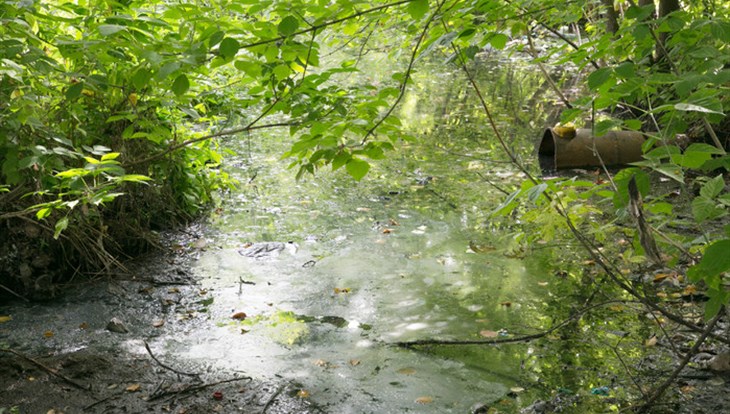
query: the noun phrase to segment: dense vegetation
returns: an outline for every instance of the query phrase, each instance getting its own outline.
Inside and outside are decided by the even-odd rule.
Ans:
[[[525,223],[524,243],[559,237],[576,238],[615,284],[653,310],[681,319],[660,306],[656,295],[626,279],[624,267],[668,265],[685,275],[707,295],[706,318],[714,318],[730,299],[726,276],[730,266],[730,226],[724,226],[730,204],[727,180],[730,123],[726,117],[730,79],[730,4],[721,1],[681,2],[480,0],[326,1],[245,1],[178,2],[125,0],[121,1],[8,1],[0,4],[0,241],[0,288],[19,297],[42,293],[77,274],[93,274],[114,269],[122,258],[141,253],[157,243],[154,231],[193,219],[212,203],[212,192],[235,184],[218,168],[221,162],[220,139],[261,128],[288,126],[293,142],[287,154],[298,177],[321,168],[343,169],[356,180],[364,178],[371,165],[400,143],[418,138],[405,133],[397,110],[420,64],[429,61],[460,68],[481,108],[480,122],[488,126],[492,148],[505,154],[527,177],[496,213],[511,221],[517,211]],[[536,69],[548,77],[563,124],[591,127],[597,136],[618,128],[645,132],[644,160],[601,182],[567,179],[542,180],[514,154],[508,125],[496,122],[471,73],[484,50],[529,54]],[[383,79],[355,82],[349,75],[360,71],[362,57],[374,50],[384,51],[401,69]],[[559,64],[586,81],[581,88],[561,91],[549,68]],[[614,252],[601,248],[627,235],[631,248]],[[686,213],[672,200],[678,193],[689,208]],[[671,179],[674,187],[656,186],[659,176]],[[643,206],[630,196],[632,185],[643,198]],[[630,228],[620,227],[633,219],[645,223]]]

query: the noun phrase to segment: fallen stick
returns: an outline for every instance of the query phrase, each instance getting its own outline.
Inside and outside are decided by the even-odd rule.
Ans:
[[[56,370],[52,368],[48,367],[34,359],[30,357],[12,349],[6,348],[0,348],[0,351],[12,354],[25,360],[31,363],[52,375],[82,390],[91,391],[91,385],[85,386],[71,379],[60,373]]]
[[[207,383],[189,387],[184,388],[180,390],[174,391],[166,391],[157,395],[152,396],[146,401],[153,401],[167,396],[185,394],[198,391],[206,388],[226,383],[234,382],[244,380],[252,381],[252,377],[237,377],[231,379],[223,380],[211,383]]]
[[[199,379],[200,374],[196,373],[188,373],[177,370],[169,366],[164,364],[155,357],[146,341],[143,341],[146,349],[151,358],[160,366],[177,374],[192,377]]]

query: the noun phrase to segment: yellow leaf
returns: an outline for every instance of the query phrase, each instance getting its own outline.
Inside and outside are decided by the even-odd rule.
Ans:
[[[351,359],[349,362],[349,363],[351,366],[355,366],[360,365],[361,361],[357,359]]]
[[[397,373],[405,375],[412,375],[416,373],[416,371],[414,368],[408,367],[404,367],[406,368],[402,368],[396,371]]]
[[[43,337],[50,338],[54,336],[54,333],[52,331],[48,330],[43,333]]]
[[[131,93],[128,95],[128,99],[130,103],[132,106],[136,106],[136,105],[138,101],[138,95],[135,93]]]
[[[10,315],[6,316],[0,316],[0,323],[4,323],[12,320],[12,316],[8,316]]]
[[[130,392],[134,392],[139,391],[141,387],[140,384],[136,383],[138,384],[133,384],[127,387],[126,386],[126,391]]]
[[[416,399],[415,402],[419,404],[429,404],[433,402],[433,398],[429,396],[421,396]]]
[[[489,330],[483,330],[478,333],[483,337],[488,338],[495,338],[499,336],[498,332]]]
[[[297,394],[298,397],[301,398],[309,398],[311,393],[306,390],[300,390]]]
[[[652,337],[646,340],[644,344],[647,347],[651,347],[655,346],[657,342],[657,338],[656,336],[652,336]]]
[[[351,288],[334,288],[334,292],[335,294],[339,294],[344,293],[344,294],[349,293],[351,292]]]

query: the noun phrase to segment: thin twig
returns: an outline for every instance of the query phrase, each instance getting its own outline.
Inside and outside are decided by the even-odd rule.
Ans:
[[[177,370],[165,364],[158,360],[152,352],[147,342],[145,340],[144,343],[145,347],[150,356],[158,365],[179,375],[189,376],[194,378],[199,379],[201,374],[195,373],[188,373]]]
[[[641,406],[634,408],[639,413],[646,413],[663,394],[669,386],[673,383],[684,368],[689,362],[703,344],[723,314],[723,309],[721,308],[712,320],[708,324],[692,348],[687,353],[677,367],[664,382],[657,387],[655,389]]]
[[[24,354],[9,348],[0,348],[0,352],[10,353],[19,357],[31,363],[52,375],[80,389],[87,391],[91,391],[91,385],[85,386],[71,379],[60,373],[56,370],[47,366],[32,358]]]
[[[261,412],[261,414],[265,414],[268,409],[273,403],[275,400],[281,393],[285,388],[285,386],[280,386],[277,390],[268,400],[264,406]]]
[[[16,297],[26,302],[30,302],[30,300],[23,296],[17,293],[11,289],[1,284],[0,285],[0,289],[2,289],[6,291]]]
[[[238,377],[230,379],[215,382],[211,383],[207,383],[194,386],[187,387],[181,390],[173,391],[167,391],[163,393],[149,397],[148,401],[152,401],[171,395],[177,395],[190,393],[221,384],[239,381],[246,380],[251,381],[253,378],[245,376],[247,377]]]

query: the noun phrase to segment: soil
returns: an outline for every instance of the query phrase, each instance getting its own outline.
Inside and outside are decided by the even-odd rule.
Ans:
[[[200,247],[195,245],[195,230],[181,240],[179,236],[168,248],[168,253],[157,253],[135,262],[113,278],[75,284],[51,301],[44,303],[0,303],[0,347],[0,414],[33,413],[175,413],[182,414],[205,413],[317,413],[322,411],[308,400],[305,392],[296,384],[282,380],[253,379],[240,372],[225,371],[220,368],[154,356],[151,349],[144,353],[145,340],[162,334],[167,326],[156,326],[155,320],[176,318],[198,298],[196,283],[186,269]],[[127,324],[122,329],[116,329],[108,325],[110,314]],[[197,321],[192,318],[182,322],[193,326]],[[139,352],[130,352],[130,344],[134,345]]]

